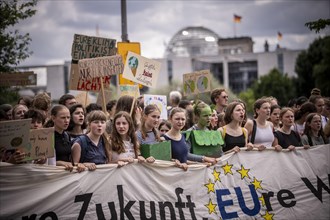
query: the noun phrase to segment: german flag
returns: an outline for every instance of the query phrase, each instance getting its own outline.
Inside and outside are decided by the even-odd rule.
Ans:
[[[240,23],[242,18],[241,16],[234,14],[234,22],[236,23]]]
[[[280,32],[278,32],[277,36],[278,40],[282,40],[282,33]]]

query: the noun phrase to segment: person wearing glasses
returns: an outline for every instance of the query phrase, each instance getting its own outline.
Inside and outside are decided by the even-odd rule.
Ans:
[[[228,104],[228,95],[225,89],[214,89],[211,93],[211,100],[214,105],[215,105],[214,109],[216,110],[218,114],[220,113],[224,113],[226,108]]]

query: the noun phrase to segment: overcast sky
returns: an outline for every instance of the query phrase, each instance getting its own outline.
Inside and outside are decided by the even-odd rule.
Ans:
[[[210,29],[217,33],[221,38],[234,37],[234,30],[233,13],[242,17],[241,23],[236,24],[236,36],[251,36],[254,42],[254,52],[262,51],[266,38],[270,45],[270,50],[274,50],[277,41],[277,33],[281,32],[283,36],[280,45],[289,49],[306,49],[315,38],[330,34],[329,27],[318,35],[311,31],[303,25],[307,22],[330,17],[330,0],[212,0],[208,1],[200,0],[163,0],[127,0],[128,39],[132,42],[140,42],[142,55],[149,58],[162,58],[165,51],[165,46],[178,31],[188,26],[202,26]],[[71,49],[74,33],[96,36],[96,26],[99,26],[99,36],[114,39],[121,42],[121,17],[120,0],[39,0],[36,9],[36,15],[26,20],[22,21],[15,27],[22,33],[30,32],[32,40],[30,47],[34,54],[21,65],[34,65],[59,64],[71,59]]]

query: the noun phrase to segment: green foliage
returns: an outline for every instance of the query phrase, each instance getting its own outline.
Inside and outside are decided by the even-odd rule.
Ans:
[[[321,30],[327,28],[325,27],[330,25],[330,19],[318,19],[320,20],[305,23],[305,27],[306,25],[311,31],[313,30],[317,33],[321,32],[319,31]]]
[[[245,102],[247,110],[246,108],[246,110],[248,114],[253,114],[253,106],[255,101],[256,101],[254,93],[252,89],[250,88],[248,89],[247,90],[242,92],[238,95],[239,99],[240,99]]]
[[[295,97],[295,91],[292,79],[287,76],[287,74],[283,74],[276,69],[272,69],[267,75],[260,77],[260,79],[253,84],[252,89],[256,99],[257,99],[263,96],[271,96],[276,97],[280,105],[286,105],[290,99]]]
[[[295,80],[295,84],[297,89],[297,96],[303,95],[309,97],[311,90],[316,87],[322,90],[321,91],[323,96],[330,96],[330,81],[328,75],[330,71],[330,36],[326,36],[326,37],[315,40],[309,47],[307,51],[303,51],[297,58],[295,70],[298,76]]]
[[[28,57],[32,52],[28,51],[28,46],[31,39],[28,33],[24,34],[20,34],[18,30],[14,30],[13,26],[21,20],[23,20],[34,15],[36,10],[31,9],[36,5],[37,1],[35,0],[27,1],[12,0],[8,1],[0,1],[0,12],[1,16],[0,23],[0,49],[1,53],[0,60],[0,72],[7,72],[13,70],[13,66],[17,66],[20,62]]]

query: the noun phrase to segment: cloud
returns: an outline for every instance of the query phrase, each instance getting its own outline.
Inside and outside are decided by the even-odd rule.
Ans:
[[[269,1],[265,0],[245,1],[199,1],[195,0],[185,1],[175,1],[127,0],[128,37],[131,42],[141,42],[142,55],[151,58],[161,58],[165,52],[164,43],[168,43],[175,34],[183,28],[190,26],[201,26],[211,29],[221,37],[233,37],[235,27],[237,36],[251,36],[255,43],[254,47],[257,52],[263,50],[263,45],[266,39],[275,45],[277,41],[277,32],[279,31],[284,35],[280,45],[291,49],[305,49],[313,40],[321,35],[310,31],[304,26],[306,22],[316,20],[320,18],[329,18],[329,1],[317,0],[293,1],[285,0]],[[120,1],[105,1],[101,0],[89,1],[68,1],[49,1],[39,1],[36,7],[37,11],[36,15],[19,23],[16,27],[23,33],[29,32],[33,41],[30,48],[35,53],[22,64],[24,65],[42,65],[51,61],[70,60],[73,37],[74,33],[96,36],[96,26],[98,26],[101,37],[113,38],[121,42],[121,20]],[[242,16],[242,23],[233,24],[233,13]],[[321,34],[330,34],[329,28]]]

